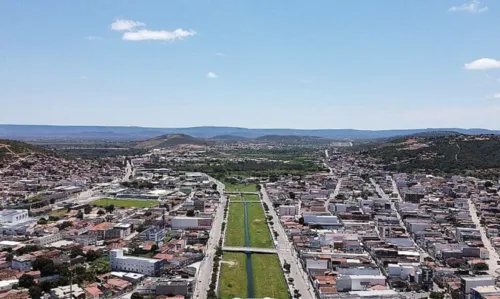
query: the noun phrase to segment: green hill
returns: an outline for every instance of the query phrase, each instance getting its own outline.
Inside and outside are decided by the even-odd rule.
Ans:
[[[8,162],[31,153],[50,153],[50,152],[40,147],[22,142],[18,141],[11,140],[5,139],[0,139],[0,165]]]
[[[500,168],[500,136],[496,135],[473,135],[450,134],[448,135],[414,136],[399,137],[385,142],[372,143],[363,145],[359,149],[361,154],[375,158],[384,165],[388,170],[406,172],[420,171],[429,173],[440,174],[466,174],[475,175],[481,177],[498,177]]]

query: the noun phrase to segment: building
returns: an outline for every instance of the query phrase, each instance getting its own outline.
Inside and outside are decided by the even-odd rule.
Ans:
[[[98,240],[118,239],[122,239],[129,235],[132,231],[132,225],[128,223],[124,223],[116,224],[107,222],[103,222],[90,228],[89,231],[89,236]]]
[[[478,299],[495,298],[499,298],[500,296],[500,288],[495,286],[478,286],[480,287],[471,288],[470,293],[470,298],[473,299]]]
[[[153,227],[147,229],[140,233],[140,237],[142,241],[153,241],[157,242],[162,241],[165,236],[167,232],[167,229],[163,228]]]
[[[494,280],[492,276],[486,275],[482,276],[463,276],[461,279],[461,284],[460,289],[461,293],[463,296],[463,298],[467,298],[471,292],[471,289],[474,288],[485,286],[495,286],[495,284]]]
[[[52,234],[40,237],[34,240],[34,243],[40,246],[46,246],[52,243],[62,240],[62,236],[58,233],[54,234]]]
[[[189,287],[188,281],[184,280],[167,280],[163,279],[155,280],[148,279],[142,284],[137,287],[137,292],[146,295],[180,295],[187,296]]]
[[[385,286],[386,282],[386,277],[382,275],[339,275],[337,278],[336,285],[338,292],[353,291],[361,291],[366,290],[371,287],[377,285]]]
[[[212,225],[212,218],[191,217],[177,216],[172,219],[171,225],[172,229],[210,229]]]
[[[163,260],[158,259],[146,258],[131,256],[124,256],[124,249],[114,249],[110,251],[110,265],[112,270],[117,271],[123,271],[134,272],[150,276],[158,276],[161,274],[161,270],[163,266]]]
[[[29,220],[28,210],[2,210],[4,211],[0,211],[0,224],[15,224],[22,223],[28,220]]]
[[[29,254],[25,254],[20,256],[16,256],[13,258],[11,268],[17,270],[26,271],[30,271],[32,267],[32,263],[31,263],[35,258],[35,256]]]
[[[282,216],[293,216],[297,215],[297,206],[293,205],[283,205],[279,206],[279,215]]]
[[[51,289],[51,298],[63,299],[70,298],[85,299],[86,296],[84,290],[77,285],[78,284],[72,284],[74,285],[63,286]]]

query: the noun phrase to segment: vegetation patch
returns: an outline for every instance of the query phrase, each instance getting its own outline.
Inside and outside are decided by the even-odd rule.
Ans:
[[[225,184],[225,191],[230,192],[257,192],[257,189],[255,184]]]
[[[104,198],[106,199],[101,199],[94,201],[90,204],[100,207],[104,207],[113,205],[114,207],[129,208],[135,207],[136,208],[144,208],[155,207],[159,205],[158,201],[152,200],[145,200],[123,199],[108,199]]]
[[[241,298],[248,298],[248,291],[246,267],[246,255],[242,253],[225,252],[223,255],[223,259],[219,284],[219,298],[226,299],[230,299],[238,297]]]
[[[248,212],[250,240],[250,247],[263,248],[274,248],[273,244],[268,226],[265,217],[263,209],[260,203],[248,203]]]
[[[274,298],[289,298],[288,290],[283,273],[282,273],[280,264],[277,255],[272,254],[252,254],[251,260],[252,264],[254,288],[254,298],[263,298],[267,297]]]
[[[244,203],[230,203],[229,206],[228,224],[227,225],[226,235],[225,246],[244,247],[245,245],[245,228],[244,207]]]

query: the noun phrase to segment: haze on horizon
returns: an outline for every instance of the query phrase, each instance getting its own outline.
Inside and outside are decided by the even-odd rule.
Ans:
[[[304,129],[337,128],[374,129],[448,127],[500,129],[500,2],[491,0],[395,1],[330,1],[233,1],[211,0],[133,1],[25,1],[5,0],[0,2],[0,25],[4,29],[0,46],[0,102],[2,109],[0,123],[165,127],[228,126],[255,128],[299,128]]]

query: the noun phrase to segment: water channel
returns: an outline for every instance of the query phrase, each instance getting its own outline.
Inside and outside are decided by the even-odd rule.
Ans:
[[[253,274],[252,268],[251,257],[251,252],[246,252],[246,265],[247,279],[248,297],[250,298],[254,298]],[[244,207],[244,211],[245,233],[245,247],[249,247],[251,246],[250,241],[250,236],[248,220],[248,204],[244,196],[242,194],[241,196],[243,201]]]

